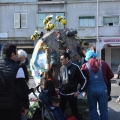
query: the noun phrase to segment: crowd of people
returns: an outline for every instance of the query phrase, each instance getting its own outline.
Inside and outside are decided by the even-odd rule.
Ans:
[[[43,73],[42,79],[40,84],[41,90],[48,90],[47,95],[49,99],[49,103],[51,104],[51,109],[53,110],[53,114],[55,115],[56,120],[67,120],[67,116],[64,115],[64,114],[66,107],[67,102],[68,102],[72,112],[73,116],[75,116],[76,120],[81,120],[82,118],[83,117],[79,115],[77,104],[77,96],[81,93],[85,93],[81,95],[84,97],[88,96],[87,97],[90,117],[91,120],[108,120],[108,112],[107,108],[108,106],[108,102],[111,98],[110,96],[111,86],[110,79],[112,79],[114,75],[107,63],[105,61],[96,59],[97,55],[93,49],[91,49],[86,52],[85,59],[86,63],[84,63],[80,68],[77,64],[73,63],[70,57],[69,53],[65,52],[61,54],[60,59],[61,65],[62,65],[60,69],[60,76],[59,91],[56,91],[54,81],[55,72],[53,68],[48,69],[44,74]],[[7,43],[3,45],[2,52],[2,56],[0,59],[0,120],[27,120],[27,115],[29,107],[29,100],[28,96],[31,92],[35,92],[37,88],[33,88],[29,89],[28,82],[29,84],[29,78],[27,70],[28,61],[27,60],[27,53],[23,50],[22,49],[18,50],[16,46],[12,44]],[[100,115],[98,114],[97,109],[97,104],[99,105]],[[80,84],[80,86],[78,89],[78,84]]]

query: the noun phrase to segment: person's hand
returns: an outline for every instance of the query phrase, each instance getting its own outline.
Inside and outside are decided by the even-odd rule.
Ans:
[[[22,113],[21,111],[21,115],[26,115],[28,113],[28,109],[23,108]]]
[[[60,95],[58,95],[59,100],[60,99]]]
[[[30,102],[38,102],[40,100],[36,98],[32,98],[31,97]]]
[[[37,88],[36,87],[32,89],[34,89],[34,93],[35,92]]]
[[[33,88],[35,93],[36,89],[38,92],[39,90],[40,85],[36,86],[38,87]]]
[[[79,94],[79,92],[75,92],[74,95],[74,97],[77,97]]]

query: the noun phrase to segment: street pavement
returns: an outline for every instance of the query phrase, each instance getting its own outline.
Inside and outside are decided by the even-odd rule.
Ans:
[[[109,120],[120,120],[120,104],[115,102],[117,98],[120,94],[120,87],[116,84],[115,80],[110,81],[113,83],[111,84],[112,86],[111,90],[112,89],[111,91],[112,101],[111,100],[108,104],[108,106]],[[90,120],[89,115],[89,114],[88,110],[85,110],[84,113],[84,120]],[[32,87],[36,87],[35,86],[33,79],[30,79],[30,83],[29,84],[30,88]]]
[[[117,98],[120,94],[120,87],[116,84],[115,80],[113,81],[112,82],[111,86],[112,84],[111,88],[112,86],[111,91],[111,93],[112,101],[108,102],[108,106],[109,120],[120,120],[120,104],[116,103],[116,100]],[[88,110],[84,112],[85,119],[83,120],[90,120],[89,115],[89,114]]]

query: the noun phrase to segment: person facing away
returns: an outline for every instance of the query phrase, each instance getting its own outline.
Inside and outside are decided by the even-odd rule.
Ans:
[[[41,88],[44,90],[48,90],[47,94],[49,97],[56,96],[55,87],[53,80],[55,72],[54,74],[54,72],[53,68],[51,68],[47,70],[43,75],[41,83]]]
[[[25,76],[25,80],[28,85],[29,81],[29,77],[26,63],[25,63],[27,56],[27,54],[24,50],[20,49],[18,51],[18,61],[20,61],[20,64],[19,64],[22,69],[23,69]],[[32,88],[28,90],[28,94],[32,93],[30,92],[35,92],[36,88]]]
[[[105,61],[96,59],[97,55],[94,51],[90,50],[89,49],[86,53],[85,61],[86,59],[87,63],[83,64],[81,68],[81,69],[83,73],[87,79],[87,97],[89,109],[90,116],[91,120],[108,120],[108,109],[107,111],[108,103],[107,86],[106,86],[109,82],[111,78],[113,78],[114,75],[107,63]],[[98,115],[97,108],[97,104],[98,102],[100,112],[100,116]]]
[[[117,83],[120,87],[120,80],[119,82],[120,76],[120,66],[119,64],[117,71],[117,79],[116,77],[117,81]],[[116,102],[120,104],[120,94],[119,96],[116,100]]]
[[[60,57],[60,61],[62,65],[62,67],[60,69],[60,78],[61,78],[60,82],[60,86],[59,90],[60,94],[60,106],[64,114],[64,112],[66,107],[66,103],[68,102],[72,111],[73,115],[79,120],[80,119],[78,114],[77,101],[77,96],[78,96],[80,92],[85,91],[86,83],[86,79],[82,72],[81,71],[78,65],[74,64],[70,59],[70,55],[68,53],[64,52]],[[77,88],[79,82],[80,83],[80,87],[79,91]]]
[[[52,99],[50,101],[51,105],[51,108],[54,115],[56,119],[57,120],[66,120],[66,118],[63,113],[59,105],[60,105],[60,99],[58,97],[54,96],[50,98]]]
[[[17,47],[15,45],[7,43],[5,43],[2,49],[2,57],[0,59],[0,119],[3,120],[21,120],[21,104],[24,108],[24,112],[23,110],[22,115],[23,115],[27,114],[29,106],[29,102],[28,95],[27,90],[28,92],[28,87],[25,81],[25,78],[24,73],[22,67],[21,69],[17,63],[16,63],[18,59],[18,54]]]
[[[119,64],[117,71],[117,76],[118,74],[117,79],[120,78],[120,66]]]
[[[27,54],[24,50],[20,49],[18,51],[18,60],[20,63],[19,62],[20,67],[22,67],[24,71],[25,75],[25,79],[28,84],[29,78],[28,71],[27,70],[27,66],[25,62],[27,57]]]
[[[18,51],[18,61],[20,66],[23,70],[25,75],[25,80],[28,86],[29,81],[29,77],[26,63],[27,54],[24,50],[20,49]],[[31,88],[29,89],[28,90],[28,96],[31,92],[35,92],[36,90],[36,88]],[[27,115],[23,115],[22,118],[22,120],[27,120]],[[23,107],[23,109],[24,109],[24,108]]]

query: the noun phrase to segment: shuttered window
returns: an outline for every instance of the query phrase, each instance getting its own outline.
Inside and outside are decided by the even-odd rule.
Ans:
[[[21,13],[21,28],[27,28],[27,14],[25,13]]]
[[[83,16],[79,17],[79,23],[80,27],[95,27],[95,18],[92,16],[84,16],[82,17]]]
[[[14,16],[14,28],[20,28],[20,13],[15,13]]]
[[[113,16],[111,17],[103,17],[103,24],[105,25],[114,26],[119,24],[119,16]]]
[[[14,16],[14,28],[27,28],[27,13],[15,13]]]

